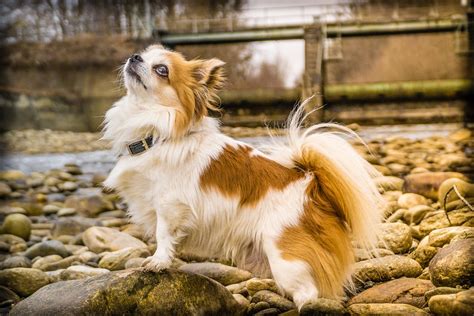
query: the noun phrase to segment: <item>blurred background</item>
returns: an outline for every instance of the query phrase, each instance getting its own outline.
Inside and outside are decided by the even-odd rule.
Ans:
[[[404,129],[410,124],[418,131],[453,129],[472,122],[474,84],[473,1],[469,0],[311,0],[278,1],[264,0],[143,0],[139,1],[117,0],[94,1],[90,0],[3,0],[0,5],[1,19],[0,93],[1,131],[0,141],[4,151],[25,150],[32,153],[47,151],[35,140],[53,136],[51,131],[98,132],[105,112],[124,92],[120,83],[119,68],[131,54],[157,42],[181,52],[188,58],[204,58],[217,57],[225,61],[228,81],[221,95],[224,126],[235,127],[279,126],[297,102],[316,94],[309,107],[324,106],[312,117],[313,121],[329,121],[381,128],[377,131]],[[58,144],[50,146],[49,151],[77,151],[94,149],[91,141],[68,148],[58,140]],[[255,136],[251,130],[235,136]],[[99,137],[91,135],[92,141]]]

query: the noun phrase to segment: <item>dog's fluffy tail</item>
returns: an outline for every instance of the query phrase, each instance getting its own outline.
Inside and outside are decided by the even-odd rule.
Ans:
[[[313,174],[319,191],[323,193],[337,216],[343,220],[347,226],[352,238],[359,247],[369,250],[376,248],[378,236],[378,227],[381,220],[381,212],[383,201],[373,180],[378,173],[366,160],[362,158],[342,136],[352,136],[363,142],[355,132],[338,124],[326,123],[314,125],[306,129],[301,128],[301,123],[304,119],[304,102],[294,110],[287,123],[287,138],[283,142],[279,141],[269,148],[271,157],[288,167],[301,168],[306,172]],[[310,196],[317,193],[313,191]]]

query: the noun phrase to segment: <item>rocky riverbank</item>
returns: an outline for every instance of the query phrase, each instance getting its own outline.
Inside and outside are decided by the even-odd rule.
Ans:
[[[181,254],[173,261],[173,268],[157,274],[143,271],[139,266],[156,248],[154,241],[145,238],[139,228],[128,221],[125,205],[116,194],[103,191],[100,184],[105,174],[83,174],[80,166],[69,164],[60,169],[28,174],[13,170],[0,172],[0,312],[14,315],[87,314],[168,313],[219,315],[297,315],[294,303],[280,294],[273,280],[257,278],[249,272],[233,267],[229,262]],[[357,144],[356,148],[384,175],[375,179],[387,202],[379,249],[380,258],[375,259],[359,249],[355,250],[357,260],[353,276],[355,288],[339,301],[320,299],[302,308],[302,315],[337,314],[363,315],[367,314],[470,315],[474,314],[474,255],[474,187],[472,183],[474,138],[471,131],[464,129],[445,137],[431,137],[417,140],[395,137],[369,142],[367,149]]]

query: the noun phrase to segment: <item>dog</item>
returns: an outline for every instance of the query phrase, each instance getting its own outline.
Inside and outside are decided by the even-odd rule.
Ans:
[[[145,260],[143,265],[147,270],[158,271],[170,267],[174,255],[179,251],[207,257],[230,258],[236,266],[248,270],[261,277],[272,277],[283,293],[292,298],[298,308],[318,298],[340,298],[351,279],[351,268],[354,261],[353,245],[372,250],[377,241],[377,228],[381,218],[380,211],[381,197],[373,181],[376,172],[351,146],[344,138],[327,129],[334,128],[348,135],[350,130],[335,124],[318,124],[305,129],[300,127],[304,111],[302,106],[298,107],[290,118],[285,141],[276,141],[264,152],[220,133],[218,120],[209,116],[209,111],[217,110],[218,94],[224,83],[224,62],[218,59],[200,60],[186,60],[180,53],[166,49],[159,45],[152,45],[139,54],[135,54],[128,59],[124,67],[123,74],[127,94],[107,111],[104,123],[104,138],[110,141],[119,160],[103,184],[115,190],[127,201],[131,220],[156,237],[157,251]]]

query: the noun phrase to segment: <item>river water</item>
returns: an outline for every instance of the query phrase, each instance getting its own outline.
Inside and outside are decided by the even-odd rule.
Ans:
[[[27,173],[35,171],[44,171],[56,168],[61,168],[67,163],[74,163],[80,166],[84,173],[107,173],[113,166],[115,162],[114,157],[110,151],[100,151],[72,153],[34,154],[36,155],[18,153],[5,155],[0,157],[0,170],[17,169]],[[395,136],[400,136],[412,139],[418,139],[433,136],[445,136],[458,129],[462,128],[462,123],[451,123],[449,124],[429,124],[407,125],[392,125],[363,127],[358,133],[364,140],[369,141],[373,139],[377,139]],[[247,137],[239,139],[255,146],[258,146],[268,141],[269,137]]]

